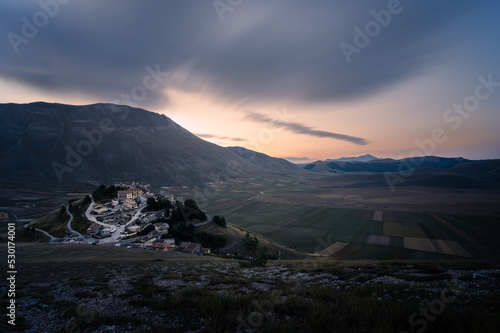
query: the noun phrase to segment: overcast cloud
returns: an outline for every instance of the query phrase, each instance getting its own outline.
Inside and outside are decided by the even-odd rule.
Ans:
[[[473,1],[457,0],[451,6],[449,1],[401,1],[402,12],[392,17],[391,22],[348,64],[339,46],[341,42],[353,43],[355,26],[362,27],[371,20],[370,11],[386,9],[389,1],[310,1],[288,0],[266,1],[260,0],[244,1],[232,11],[225,12],[221,21],[211,1],[196,2],[174,1],[89,0],[85,1],[73,1],[59,6],[58,13],[48,21],[28,43],[18,45],[19,53],[15,53],[7,35],[10,31],[22,36],[23,16],[33,22],[33,15],[42,9],[37,1],[2,1],[0,15],[0,28],[4,35],[0,45],[0,73],[2,77],[43,89],[62,91],[78,91],[98,96],[104,101],[112,101],[141,82],[146,73],[145,67],[159,65],[162,70],[172,73],[172,77],[162,87],[194,91],[208,89],[230,103],[245,100],[293,100],[311,102],[354,99],[378,92],[421,73],[445,61],[442,51],[463,37],[448,29],[484,6],[496,6],[496,2],[483,0]],[[156,107],[168,105],[168,97],[159,89],[149,93],[145,106]]]

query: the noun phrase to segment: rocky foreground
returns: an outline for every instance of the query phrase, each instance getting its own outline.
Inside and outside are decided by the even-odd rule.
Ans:
[[[356,262],[326,261],[270,262],[263,268],[241,268],[237,261],[214,259],[193,260],[189,258],[162,259],[156,255],[150,258],[146,256],[138,261],[102,261],[95,258],[92,263],[81,258],[42,261],[38,258],[21,266],[16,294],[17,316],[15,331],[34,332],[233,332],[399,332],[403,331],[480,332],[500,331],[500,263],[449,262]],[[2,331],[14,329],[4,321]]]

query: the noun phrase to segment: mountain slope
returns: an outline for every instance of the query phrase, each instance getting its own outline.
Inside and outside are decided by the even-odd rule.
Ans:
[[[276,170],[280,170],[286,172],[301,172],[302,168],[284,159],[271,157],[267,155],[260,153],[241,147],[228,147],[228,149],[237,154],[249,162],[257,166],[265,169]]]
[[[190,184],[215,180],[258,176],[264,173],[281,171],[271,166],[264,168],[251,163],[229,149],[221,147],[198,138],[165,116],[141,109],[111,104],[100,104],[77,106],[37,102],[29,104],[0,104],[0,130],[3,135],[3,139],[0,144],[0,174],[3,184],[12,182],[23,183],[39,182],[46,183],[58,182],[62,184],[72,182],[80,183],[89,181],[106,182],[121,180],[139,180],[166,185]]]

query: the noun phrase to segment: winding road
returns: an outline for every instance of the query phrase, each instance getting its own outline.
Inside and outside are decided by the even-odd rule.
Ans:
[[[93,199],[92,195],[89,195],[90,199],[91,197],[91,202],[88,207],[85,213],[85,217],[90,221],[108,228],[112,228],[115,226],[113,225],[98,221],[97,220],[94,215],[91,214],[91,212],[95,203],[94,199]]]
[[[69,203],[66,207],[66,211],[70,216],[70,218],[68,222],[67,223],[67,227],[70,232],[76,234],[83,239],[85,237],[82,234],[76,231],[71,227],[71,223],[74,218],[74,217],[70,211],[69,210],[70,205]]]
[[[47,236],[52,240],[52,239],[56,239],[57,238],[51,235],[47,232],[43,230],[36,228],[35,229],[35,230],[41,232]]]
[[[199,226],[205,225],[211,222],[212,221],[212,217],[209,215],[207,215],[207,219],[206,221],[194,224],[192,225],[196,227]]]

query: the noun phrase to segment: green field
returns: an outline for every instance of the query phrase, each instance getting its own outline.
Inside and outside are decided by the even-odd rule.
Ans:
[[[315,252],[324,248],[326,243],[335,241],[352,242],[363,242],[371,234],[380,233],[382,229],[382,223],[370,220],[368,211],[331,208],[325,207],[311,207],[296,205],[251,201],[247,201],[224,212],[225,216],[233,223],[250,231],[272,239],[284,245],[293,247],[305,252]]]
[[[339,253],[339,257],[347,259],[363,259],[386,258],[402,259],[406,258],[417,259],[443,259],[461,256],[461,252],[452,255],[440,248],[434,249],[426,246],[420,251],[414,248],[404,248],[403,237],[422,239],[421,243],[428,245],[431,241],[452,242],[474,257],[485,258],[498,255],[500,248],[497,244],[496,240],[500,234],[500,229],[494,218],[460,215],[439,214],[438,217],[451,223],[456,229],[451,229],[439,221],[433,214],[391,211],[384,211],[383,221],[372,221],[373,210],[324,207],[314,207],[299,205],[265,202],[250,200],[240,201],[234,200],[231,206],[225,200],[225,215],[229,221],[252,232],[262,235],[286,246],[308,253],[317,252],[331,245],[337,241],[358,244],[355,251],[351,253],[353,247],[348,247]],[[370,235],[384,235],[384,223],[400,225],[401,235],[388,234],[390,240],[386,246],[367,244]]]
[[[279,180],[272,182],[258,181],[226,184],[220,189],[201,189],[208,214],[223,214],[228,222],[254,233],[262,235],[281,245],[307,253],[316,253],[339,241],[350,244],[331,256],[346,259],[432,259],[491,258],[500,256],[500,219],[493,203],[498,196],[498,192],[441,190],[419,188],[411,189],[398,189],[398,193],[392,193],[386,188],[345,188],[321,180],[296,179],[292,181]],[[185,188],[172,189],[174,195],[193,196],[193,191]]]

